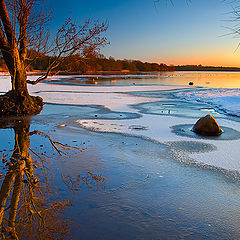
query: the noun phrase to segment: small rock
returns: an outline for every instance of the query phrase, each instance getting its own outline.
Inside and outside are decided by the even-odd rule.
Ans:
[[[194,85],[194,83],[193,82],[189,82],[189,85]]]
[[[146,130],[149,128],[146,126],[136,125],[132,125],[128,127],[129,129],[134,130]]]
[[[221,135],[222,131],[214,117],[211,115],[207,115],[204,117],[199,119],[195,124],[193,128],[193,131],[198,134],[205,136],[217,136]]]

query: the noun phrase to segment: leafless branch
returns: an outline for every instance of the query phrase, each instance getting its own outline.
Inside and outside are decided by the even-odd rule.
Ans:
[[[50,60],[49,65],[45,74],[34,81],[28,80],[27,79],[27,83],[34,85],[44,80],[51,74],[53,70],[57,69],[68,57],[74,55],[72,54],[78,53],[84,56],[98,52],[101,47],[107,44],[107,41],[105,37],[102,37],[102,33],[107,30],[107,23],[100,23],[97,21],[92,23],[90,19],[84,25],[78,25],[73,22],[71,18],[68,18],[65,23],[58,31],[54,39],[50,45],[49,43],[46,53],[50,55]]]

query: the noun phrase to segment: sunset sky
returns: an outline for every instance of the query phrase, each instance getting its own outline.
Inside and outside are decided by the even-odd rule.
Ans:
[[[185,0],[174,0],[174,6],[169,3],[167,7],[165,0],[161,0],[162,2],[154,4],[154,0],[68,0],[68,6],[64,0],[51,0],[50,3],[53,9],[53,16],[50,28],[52,31],[64,21],[64,19],[70,15],[75,19],[81,22],[89,18],[109,22],[109,28],[106,35],[111,44],[103,49],[102,52],[107,57],[111,56],[117,59],[138,59],[144,61],[154,62],[178,65],[191,64],[213,65],[220,66],[240,66],[240,49],[235,52],[238,45],[239,39],[230,34],[233,32],[230,30],[236,23],[231,21],[233,16],[229,13],[232,11],[232,6],[220,0],[192,0],[191,4],[187,5]]]

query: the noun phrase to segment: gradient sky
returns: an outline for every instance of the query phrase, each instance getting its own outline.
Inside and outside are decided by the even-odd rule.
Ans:
[[[64,22],[65,18],[71,15],[80,22],[89,18],[96,19],[109,22],[109,27],[106,35],[111,44],[103,49],[102,52],[107,57],[111,56],[117,59],[138,59],[143,61],[154,62],[178,65],[191,64],[213,65],[220,66],[240,66],[240,49],[235,52],[238,45],[239,39],[233,36],[228,28],[234,27],[234,23],[230,21],[232,17],[230,13],[232,10],[232,6],[220,0],[192,0],[191,4],[187,5],[184,0],[174,0],[174,7],[170,4],[166,5],[165,0],[160,3],[156,3],[156,9],[154,6],[154,0],[54,0],[50,0],[50,4],[53,10],[53,15],[50,30],[53,31]]]

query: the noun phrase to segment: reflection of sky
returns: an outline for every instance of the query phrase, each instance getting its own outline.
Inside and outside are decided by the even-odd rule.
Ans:
[[[168,64],[190,64],[217,65],[238,65],[238,54],[233,54],[238,41],[231,36],[219,37],[230,32],[225,27],[230,27],[234,25],[226,21],[230,19],[232,15],[226,14],[232,10],[231,6],[218,0],[211,0],[193,1],[188,7],[185,3],[185,0],[180,1],[175,0],[174,7],[170,4],[166,7],[163,0],[154,7],[154,0],[111,1],[109,0],[97,1],[98,0],[86,1],[81,0],[77,1],[69,0],[67,6],[64,0],[51,0],[50,4],[53,8],[53,23],[51,26],[52,30],[56,29],[56,25],[61,24],[68,15],[72,14],[73,18],[82,21],[88,18],[104,20],[109,21],[109,28],[107,34],[108,39],[112,44],[105,48],[103,52],[106,56],[111,56],[118,58],[139,59],[149,61],[164,62]]]
[[[81,143],[82,138],[88,140],[87,150],[79,154],[71,157],[65,162],[61,159],[56,164],[63,174],[82,173],[82,169],[96,169],[107,179],[106,190],[94,192],[94,189],[87,189],[84,185],[78,193],[72,197],[71,192],[65,191],[65,188],[60,192],[61,196],[72,199],[72,206],[66,210],[66,214],[72,221],[81,224],[81,228],[76,224],[72,225],[74,240],[80,236],[84,239],[93,239],[97,237],[101,239],[115,239],[115,236],[121,236],[121,239],[168,239],[175,235],[177,239],[193,236],[189,239],[203,239],[207,235],[211,239],[221,239],[234,238],[238,233],[238,227],[240,195],[239,186],[229,181],[225,180],[224,175],[214,171],[179,164],[171,153],[166,145],[139,138],[115,134],[89,133],[69,131],[65,129],[57,129],[54,137],[63,136],[67,142],[74,139]],[[205,144],[198,142],[188,141],[186,142],[173,142],[169,143],[178,157],[184,155],[186,159],[193,146],[196,152],[211,150],[213,146],[209,144]],[[231,177],[231,172],[227,173],[226,177]],[[192,144],[190,147],[184,144]]]
[[[201,86],[215,88],[239,88],[240,84],[240,72],[197,72],[187,71],[183,72],[177,71],[176,72],[152,73],[148,75],[106,75],[98,76],[90,75],[78,76],[64,77],[59,78],[55,77],[51,79],[51,83],[59,84],[74,85],[130,85],[134,86],[139,85],[151,85],[155,84],[178,85],[189,85],[189,82],[193,82],[195,86]]]

